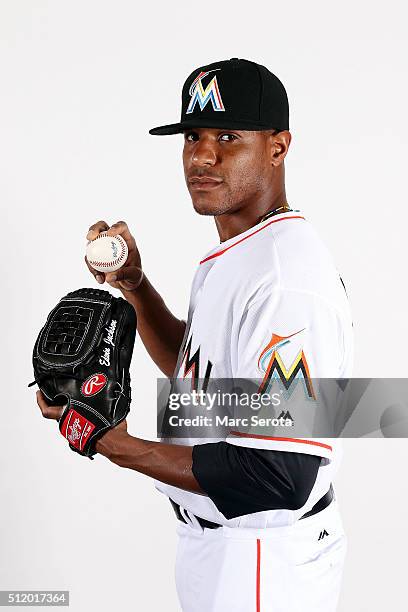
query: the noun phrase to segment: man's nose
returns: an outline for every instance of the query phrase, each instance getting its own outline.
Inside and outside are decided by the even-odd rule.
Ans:
[[[192,158],[192,163],[198,166],[213,165],[217,162],[217,157],[216,144],[214,144],[205,139],[201,139],[195,144],[193,153]]]

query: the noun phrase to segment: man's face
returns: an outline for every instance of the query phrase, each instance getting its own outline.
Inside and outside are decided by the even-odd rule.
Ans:
[[[272,132],[203,128],[194,128],[184,132],[183,163],[186,182],[195,209],[199,214],[216,216],[224,213],[237,211],[261,195],[270,183],[274,167],[271,161],[273,150],[271,142]]]

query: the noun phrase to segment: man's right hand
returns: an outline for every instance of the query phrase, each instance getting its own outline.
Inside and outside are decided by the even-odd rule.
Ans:
[[[108,235],[112,236],[120,234],[127,244],[128,248],[128,257],[124,265],[117,271],[108,273],[100,272],[91,267],[85,257],[86,264],[92,274],[98,283],[102,284],[106,281],[109,285],[122,291],[129,292],[136,290],[143,280],[143,274],[140,254],[137,248],[135,240],[131,234],[127,225],[124,221],[119,221],[110,226],[104,221],[99,221],[91,226],[86,236],[87,240],[93,240],[103,231],[107,231]]]
[[[127,244],[128,248],[128,257],[124,265],[118,271],[106,273],[97,271],[91,267],[85,258],[86,265],[99,284],[106,282],[112,287],[120,290],[125,298],[135,309],[138,320],[138,333],[152,359],[164,374],[169,377],[173,374],[187,324],[173,315],[167,307],[160,295],[150,283],[143,273],[141,259],[135,240],[131,234],[127,225],[124,221],[119,221],[110,227],[105,221],[99,221],[90,227],[87,236],[87,240],[94,240],[103,230],[112,236],[120,234]]]

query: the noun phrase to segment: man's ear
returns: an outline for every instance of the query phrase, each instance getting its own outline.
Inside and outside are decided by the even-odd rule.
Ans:
[[[291,134],[288,130],[284,130],[277,133],[273,132],[269,134],[270,156],[271,164],[274,166],[279,166],[283,161],[288,151],[290,145],[291,139]]]

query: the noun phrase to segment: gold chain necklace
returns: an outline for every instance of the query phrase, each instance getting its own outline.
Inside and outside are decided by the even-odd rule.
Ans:
[[[282,212],[291,212],[293,209],[292,210],[286,201],[285,203],[277,208],[270,211],[263,216],[259,222],[259,223],[262,222],[270,217],[271,217]]]

